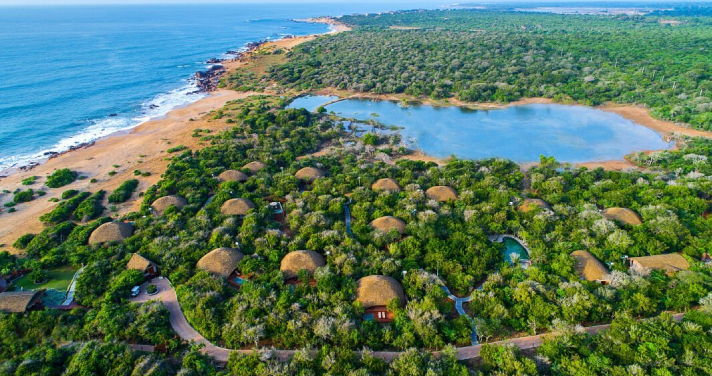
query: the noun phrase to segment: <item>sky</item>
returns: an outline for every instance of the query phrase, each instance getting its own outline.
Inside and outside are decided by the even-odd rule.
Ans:
[[[11,5],[72,5],[76,4],[89,5],[116,4],[165,4],[180,3],[185,4],[194,3],[198,4],[203,3],[379,3],[385,1],[383,0],[208,0],[204,1],[198,0],[0,0],[0,6]],[[483,3],[522,2],[526,2],[530,0],[385,0],[388,4],[411,4],[415,5],[430,4]],[[683,1],[689,2],[708,1],[710,0],[661,0],[667,3]],[[590,2],[593,0],[561,0],[562,3],[581,2]],[[620,0],[628,3],[635,2],[647,2],[644,0]],[[532,2],[550,2],[553,0],[537,0]],[[606,0],[607,3],[618,2],[618,0]],[[659,1],[651,0],[648,2],[661,2]]]

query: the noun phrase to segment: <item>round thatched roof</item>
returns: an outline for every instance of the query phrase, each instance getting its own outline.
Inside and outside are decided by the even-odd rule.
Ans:
[[[307,250],[299,250],[288,253],[281,261],[280,270],[283,272],[285,279],[289,279],[297,277],[300,270],[305,270],[312,276],[316,269],[325,265],[326,264],[323,256],[313,251]]]
[[[236,270],[239,262],[244,256],[239,250],[223,247],[215,249],[202,257],[198,262],[196,266],[210,273],[224,278],[228,278],[232,272]]]
[[[265,163],[258,161],[254,161],[244,165],[242,168],[244,169],[248,169],[249,170],[251,174],[255,174],[267,166]]]
[[[169,195],[160,198],[154,201],[151,207],[157,214],[162,215],[170,206],[174,206],[179,210],[183,208],[187,204],[187,200],[182,197],[173,195]]]
[[[361,278],[357,282],[357,295],[356,300],[360,302],[364,308],[368,308],[376,306],[386,306],[394,299],[398,299],[401,306],[405,303],[405,295],[402,286],[392,277],[380,275],[373,275]]]
[[[401,187],[395,179],[387,178],[382,178],[373,183],[371,188],[375,191],[397,192],[401,192]]]
[[[247,175],[242,172],[235,170],[227,170],[218,175],[218,179],[222,182],[230,181],[234,181],[243,182],[248,180],[249,179],[248,175]]]
[[[119,242],[129,237],[133,234],[134,227],[131,223],[117,222],[110,222],[101,225],[93,231],[89,238],[88,244],[92,245],[110,242]]]
[[[518,210],[521,212],[527,213],[537,207],[546,210],[551,210],[550,205],[543,200],[539,199],[532,198],[528,198],[523,200],[522,204],[519,206]]]
[[[427,197],[433,200],[440,202],[445,202],[449,200],[457,200],[458,196],[456,191],[452,188],[448,186],[435,186],[428,189],[425,193]]]
[[[571,257],[575,258],[575,268],[579,277],[588,281],[607,281],[609,278],[609,271],[601,262],[590,253],[587,251],[579,250],[571,253]]]
[[[639,215],[630,209],[618,207],[612,207],[602,211],[602,215],[607,219],[616,221],[633,226],[642,225],[642,220]]]
[[[225,215],[238,215],[245,216],[249,210],[254,208],[255,206],[253,202],[247,199],[241,198],[227,200],[222,206],[221,209],[221,213]]]
[[[296,172],[295,177],[301,180],[307,181],[308,182],[312,182],[316,180],[325,176],[324,171],[313,167],[305,167]]]
[[[382,231],[386,232],[390,232],[390,230],[395,229],[401,234],[405,233],[406,226],[405,222],[397,218],[390,216],[385,216],[374,220],[370,224],[372,228]]]

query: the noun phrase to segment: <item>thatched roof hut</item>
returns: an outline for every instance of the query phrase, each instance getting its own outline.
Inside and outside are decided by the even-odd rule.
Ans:
[[[642,225],[642,220],[639,215],[630,209],[626,208],[617,207],[614,207],[603,210],[601,214],[608,220],[617,221],[621,223],[633,226]]]
[[[254,208],[255,206],[253,202],[247,199],[241,198],[227,200],[221,207],[221,213],[225,215],[237,215],[242,216],[246,215],[249,210]]]
[[[251,174],[255,174],[259,172],[262,168],[263,169],[268,166],[264,163],[260,161],[255,161],[248,163],[243,166],[242,169],[246,169],[250,171]]]
[[[222,182],[231,181],[243,182],[248,180],[249,178],[250,177],[242,172],[235,170],[227,170],[218,175],[218,180]]]
[[[232,272],[236,270],[240,261],[244,256],[241,252],[236,249],[223,247],[215,249],[204,256],[199,260],[196,266],[201,269],[206,271],[214,275],[224,278],[228,278]]]
[[[399,219],[392,216],[384,216],[374,220],[370,223],[371,227],[377,230],[385,232],[389,232],[393,229],[395,229],[401,234],[405,233],[406,226],[405,222]]]
[[[288,253],[282,260],[279,270],[283,272],[285,279],[297,278],[299,270],[305,270],[312,276],[318,267],[322,267],[326,264],[323,256],[313,251],[307,250],[299,250]]]
[[[373,191],[397,192],[401,192],[401,187],[395,179],[387,178],[382,178],[373,183],[371,187]]]
[[[134,270],[144,271],[150,267],[157,268],[156,264],[144,257],[137,253],[134,253],[131,258],[127,264],[127,269]]]
[[[159,215],[163,215],[166,210],[171,206],[175,206],[179,210],[187,205],[187,200],[182,197],[174,195],[170,195],[159,198],[152,203],[151,208]]]
[[[450,200],[454,201],[458,199],[457,193],[454,189],[448,186],[435,186],[428,189],[425,194],[429,198],[436,201],[441,202],[446,202]]]
[[[391,300],[398,298],[400,306],[405,305],[405,295],[402,286],[392,277],[380,275],[372,275],[361,278],[357,282],[356,300],[360,302],[365,309],[377,306],[387,306]]]
[[[609,271],[603,264],[588,251],[579,250],[571,253],[571,257],[575,258],[575,268],[578,275],[581,278],[588,281],[601,282],[608,282],[610,279]]]
[[[518,208],[519,212],[527,213],[535,208],[539,208],[545,210],[552,211],[551,207],[548,203],[541,199],[529,198],[523,200],[522,204]]]
[[[88,242],[90,245],[94,245],[103,243],[118,242],[122,241],[132,235],[135,227],[130,223],[118,222],[109,222],[104,224],[103,224],[94,230],[90,236]]]
[[[652,256],[634,257],[629,258],[630,266],[632,269],[640,271],[651,270],[658,270],[665,271],[667,275],[672,275],[681,270],[688,270],[690,266],[689,262],[682,255],[675,253],[665,254]]]
[[[9,313],[22,313],[39,303],[43,294],[43,290],[27,290],[25,291],[17,291],[0,293],[0,312]]]
[[[308,182],[312,182],[316,180],[325,176],[325,172],[317,168],[311,167],[305,167],[296,172],[295,175],[298,179]]]

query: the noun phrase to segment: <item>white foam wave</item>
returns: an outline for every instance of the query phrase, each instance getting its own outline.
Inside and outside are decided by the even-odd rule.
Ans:
[[[142,104],[140,113],[133,116],[109,116],[88,121],[88,126],[78,133],[59,141],[49,149],[43,150],[38,153],[0,158],[0,173],[47,159],[49,153],[60,153],[68,150],[73,147],[93,141],[117,132],[130,129],[152,119],[164,116],[171,110],[194,102],[206,96],[206,94],[197,92],[198,88],[195,82],[190,81],[182,87],[169,92],[160,94],[148,101]]]

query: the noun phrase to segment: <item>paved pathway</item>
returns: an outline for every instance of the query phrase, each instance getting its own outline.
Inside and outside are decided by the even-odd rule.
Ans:
[[[350,199],[348,202],[344,204],[345,213],[345,217],[346,229],[348,236],[352,237],[351,222],[351,218],[349,206],[347,206],[351,203]]]
[[[268,352],[278,359],[288,359],[294,355],[295,350],[231,350],[214,345],[194,329],[188,323],[180,307],[174,288],[166,278],[159,278],[150,282],[158,287],[159,292],[152,296],[148,296],[145,291],[147,284],[143,285],[139,296],[129,299],[133,302],[140,303],[156,300],[163,302],[170,314],[170,322],[172,327],[181,338],[186,341],[204,345],[200,352],[206,355],[213,357],[216,361],[226,363],[231,352],[246,354],[256,352]],[[489,343],[489,345],[501,345],[512,344],[522,349],[531,349],[539,347],[546,338],[556,336],[556,332],[539,335],[517,338]],[[471,346],[457,348],[457,356],[459,360],[464,360],[478,358],[483,345],[478,344]],[[395,351],[377,351],[371,353],[375,356],[389,362],[397,358],[402,353]],[[587,333],[594,335],[609,328],[609,324],[584,328]],[[672,315],[676,321],[682,321],[684,313]]]
[[[64,302],[60,305],[63,306],[69,306],[74,300],[74,295],[76,287],[77,278],[83,271],[85,267],[83,265],[74,275],[69,287],[68,288],[66,296]]]
[[[479,343],[477,337],[476,327],[473,320],[470,316],[466,314],[463,307],[463,303],[471,301],[471,294],[464,298],[458,297],[451,293],[448,287],[444,285],[440,285],[441,289],[442,289],[448,294],[448,298],[454,302],[456,310],[460,316],[464,316],[468,318],[471,324],[471,330],[472,328],[471,337],[471,345],[478,345]]]

